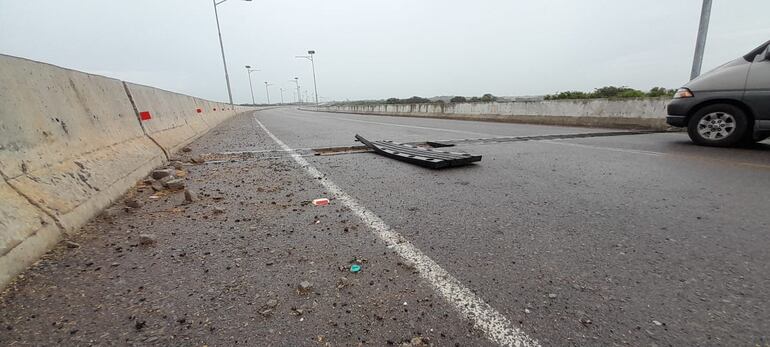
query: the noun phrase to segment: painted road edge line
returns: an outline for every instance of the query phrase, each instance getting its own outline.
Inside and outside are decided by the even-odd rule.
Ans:
[[[491,340],[502,346],[513,346],[517,347],[540,346],[538,342],[513,325],[506,317],[497,311],[475,294],[411,243],[395,231],[373,212],[360,204],[301,156],[284,143],[265,127],[257,118],[255,113],[253,120],[261,127],[264,132],[284,150],[290,153],[292,158],[339,201],[353,212],[391,249],[414,266],[420,276],[433,286],[434,290],[447,301],[464,317],[473,323],[474,327],[482,331]]]

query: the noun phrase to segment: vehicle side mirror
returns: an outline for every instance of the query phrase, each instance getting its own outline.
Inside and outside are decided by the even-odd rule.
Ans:
[[[764,56],[764,60],[766,61],[770,61],[770,47],[768,47],[765,52]]]

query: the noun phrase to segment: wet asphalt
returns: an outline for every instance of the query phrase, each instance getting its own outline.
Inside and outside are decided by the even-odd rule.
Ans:
[[[544,346],[585,345],[675,346],[766,345],[770,342],[770,205],[770,145],[764,143],[751,148],[723,149],[692,146],[684,133],[652,134],[504,143],[475,142],[451,148],[484,156],[479,164],[444,170],[425,169],[369,153],[304,157],[307,161],[524,332]],[[253,122],[253,116],[289,147],[299,149],[356,145],[355,133],[372,140],[412,142],[460,139],[605,132],[600,129],[311,112],[281,108],[236,116],[189,146],[190,152],[180,153],[187,185],[198,194],[194,203],[184,205],[181,192],[157,192],[141,184],[126,195],[143,202],[141,209],[127,208],[120,201],[70,239],[77,246],[61,244],[19,279],[0,298],[0,345],[257,345],[276,346],[313,345],[494,345],[437,294],[434,289],[371,233],[368,226],[333,199],[329,206],[314,206],[307,201],[330,195]],[[152,233],[158,240],[151,245],[139,244],[139,233]],[[189,162],[200,155],[210,160],[203,165]],[[363,272],[350,273],[350,264],[362,264]],[[302,280],[311,283],[311,291],[297,289]],[[257,151],[248,155],[233,155],[239,151]]]

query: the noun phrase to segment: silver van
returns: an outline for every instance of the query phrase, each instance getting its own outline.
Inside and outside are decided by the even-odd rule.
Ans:
[[[667,108],[667,124],[678,127],[686,127],[691,140],[696,144],[723,147],[750,144],[764,139],[770,136],[770,40],[742,57],[738,58],[694,79],[678,90]]]

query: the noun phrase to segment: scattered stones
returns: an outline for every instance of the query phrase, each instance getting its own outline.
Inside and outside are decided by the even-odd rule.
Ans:
[[[152,171],[151,176],[152,178],[157,180],[167,176],[174,175],[175,171],[176,170],[170,169],[157,169]]]
[[[130,198],[131,199],[126,199],[124,202],[127,207],[138,209],[139,208],[142,206],[142,203],[136,199]]]
[[[158,181],[155,181],[151,183],[151,186],[154,191],[160,191],[164,189],[164,188],[163,184]]]
[[[73,241],[66,240],[64,243],[65,243],[66,247],[71,249],[76,248],[80,248],[81,246],[81,245]]]
[[[300,281],[298,288],[298,292],[301,294],[306,294],[312,292],[313,288],[312,284],[310,282],[306,281],[302,281],[301,283]]]
[[[148,245],[152,245],[156,243],[156,236],[153,234],[140,234],[139,237],[139,243],[146,246]]]
[[[170,189],[173,190],[180,190],[185,188],[185,183],[184,179],[174,179],[167,182],[166,182],[165,186]]]

